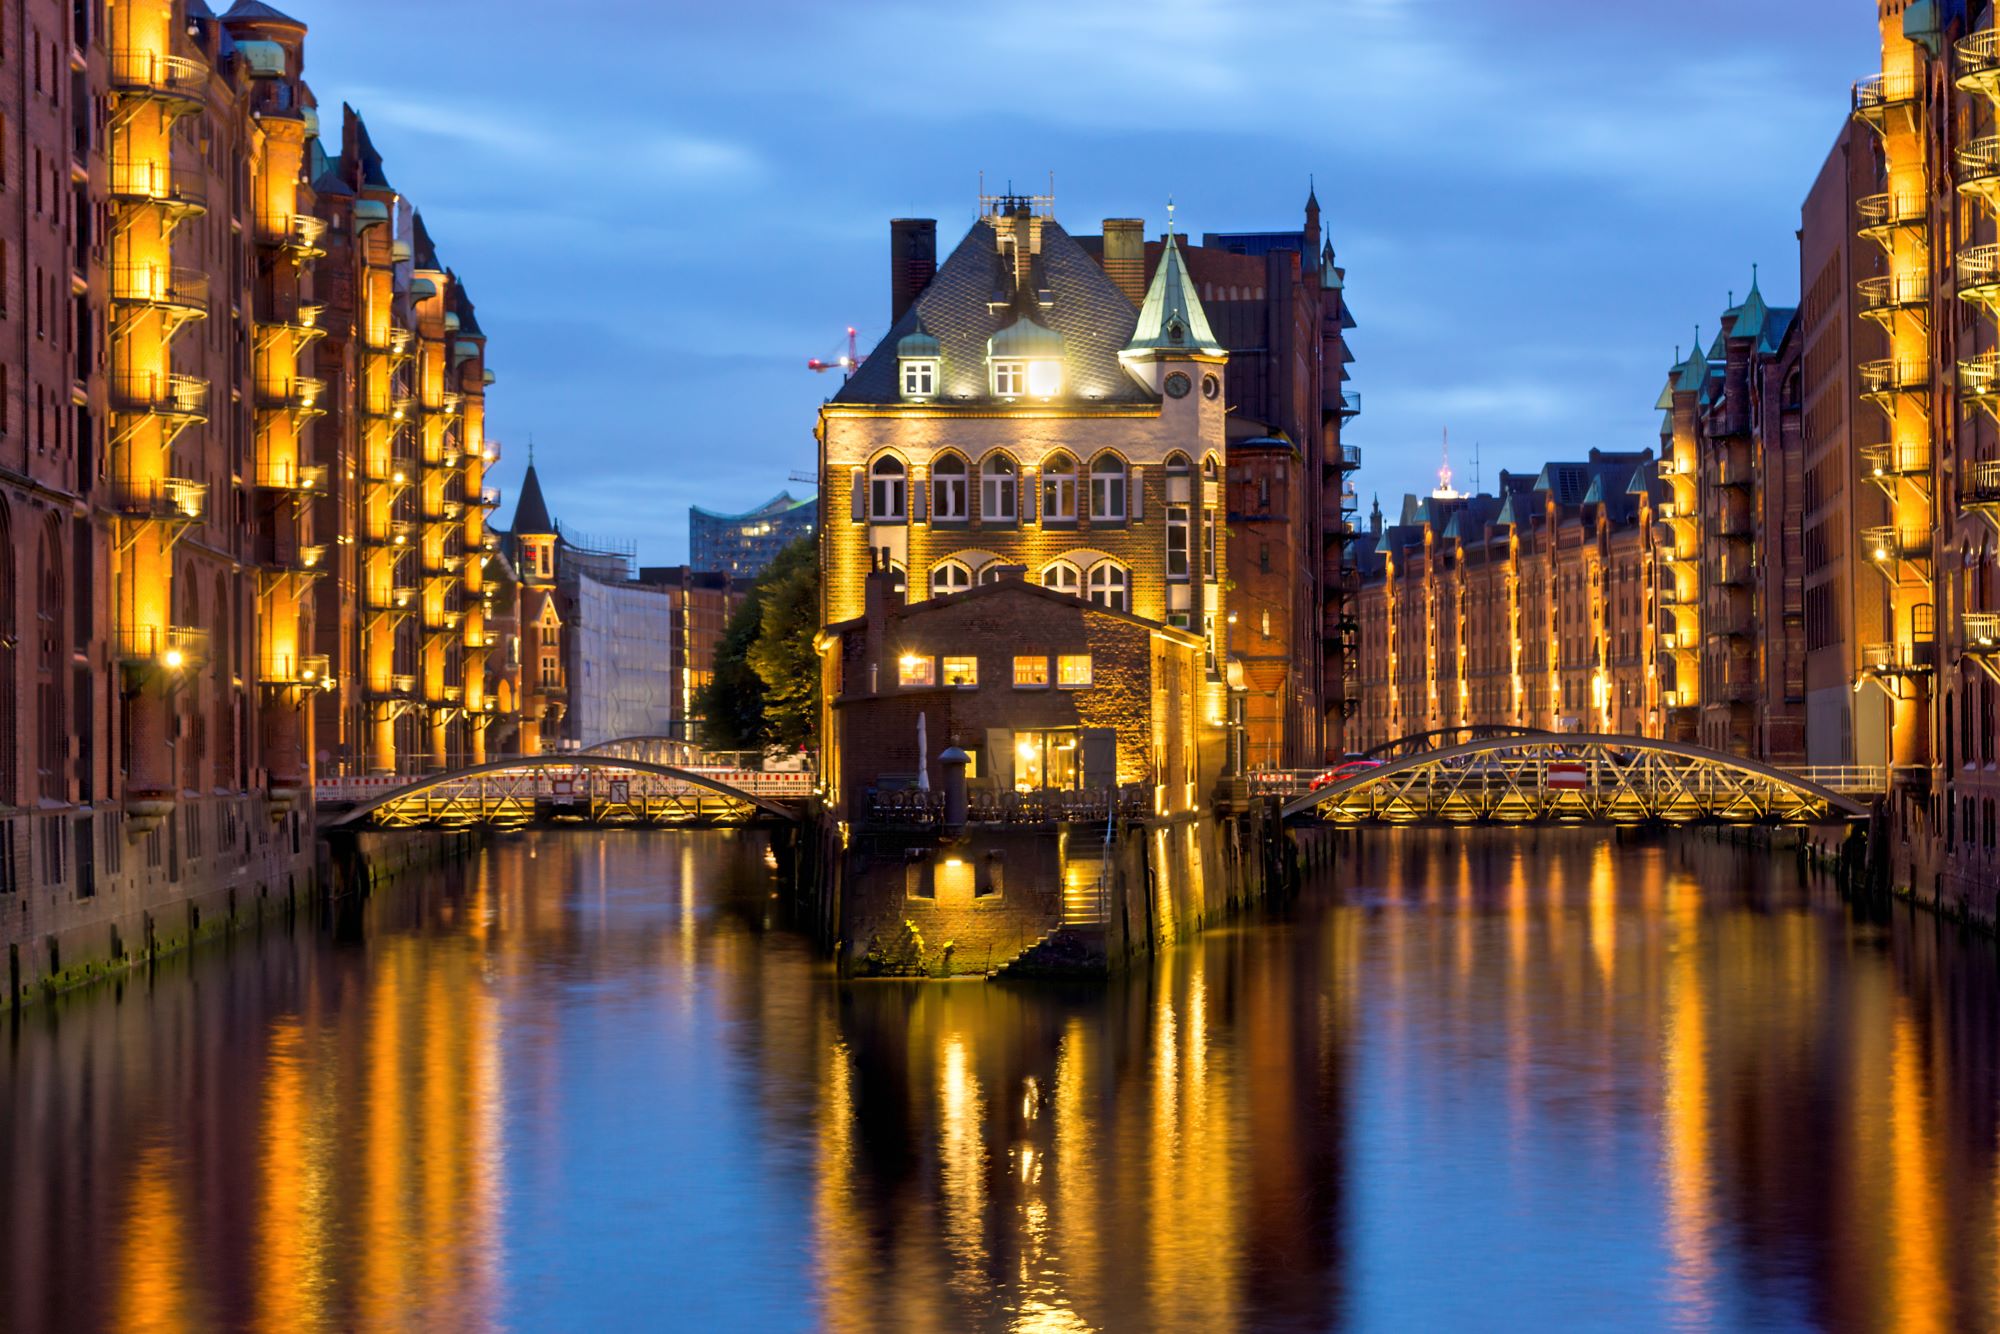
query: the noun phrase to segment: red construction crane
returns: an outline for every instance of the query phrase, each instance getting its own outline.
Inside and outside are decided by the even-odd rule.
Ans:
[[[816,373],[839,369],[847,376],[851,376],[860,363],[857,345],[857,330],[851,326],[846,329],[847,349],[845,355],[827,359],[815,357],[808,360],[808,368]]]

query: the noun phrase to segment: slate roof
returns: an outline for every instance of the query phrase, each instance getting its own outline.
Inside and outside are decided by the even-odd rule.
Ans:
[[[412,214],[412,241],[415,268],[427,270],[437,270],[441,267],[439,263],[435,246],[420,213]]]
[[[238,0],[222,17],[225,22],[238,21],[249,21],[286,24],[304,31],[306,24],[259,0]]]
[[[362,118],[349,107],[345,107],[346,114],[353,126],[356,137],[356,147],[361,167],[363,188],[391,191],[395,188],[387,181],[381,156],[373,145]]]
[[[1138,310],[1097,263],[1054,219],[1040,219],[1041,249],[1033,263],[1026,290],[1017,293],[1010,264],[1000,254],[994,225],[1011,221],[1003,217],[983,217],[975,223],[921,293],[832,398],[835,404],[891,405],[902,402],[895,352],[902,338],[921,329],[937,338],[940,346],[939,382],[933,403],[989,403],[993,397],[986,355],[989,338],[1027,314],[1062,336],[1065,348],[1064,399],[1113,403],[1156,403],[1156,395],[1126,372],[1118,358],[1138,323]]]
[[[531,461],[524,476],[510,532],[514,534],[548,534],[556,531],[548,511],[535,467]]]

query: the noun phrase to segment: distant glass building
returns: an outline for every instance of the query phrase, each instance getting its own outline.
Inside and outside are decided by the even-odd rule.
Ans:
[[[690,565],[694,570],[722,572],[743,583],[757,578],[783,548],[815,531],[816,499],[795,500],[788,492],[783,492],[751,512],[731,515],[717,514],[699,507],[690,507]]]

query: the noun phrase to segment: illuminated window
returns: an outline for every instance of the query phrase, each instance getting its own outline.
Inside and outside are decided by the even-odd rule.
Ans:
[[[901,461],[893,457],[883,457],[875,462],[870,473],[870,516],[876,521],[902,520],[905,516],[905,492],[906,470]]]
[[[1190,506],[1183,504],[1170,504],[1166,509],[1167,555],[1166,573],[1169,580],[1187,580],[1191,570],[1190,546]]]
[[[1126,470],[1124,461],[1115,455],[1106,453],[1093,461],[1090,480],[1091,521],[1096,522],[1116,522],[1124,520],[1126,513]]]
[[[1042,581],[1045,587],[1073,596],[1080,596],[1080,581],[1079,574],[1075,566],[1065,561],[1058,561],[1046,566],[1042,573]]]
[[[1016,470],[1013,460],[1004,455],[996,455],[986,460],[982,465],[981,494],[982,498],[982,521],[989,523],[1012,523],[1016,517]]]
[[[967,567],[959,561],[952,560],[943,562],[932,568],[931,589],[933,594],[945,594],[963,591],[971,586],[971,576]]]
[[[937,460],[933,468],[932,489],[932,520],[940,522],[961,521],[967,518],[968,490],[967,465],[962,458],[954,454],[947,454]]]
[[[935,391],[937,362],[919,359],[902,361],[903,386],[902,391],[905,398],[923,398],[931,396]]]
[[[1089,654],[1076,655],[1060,655],[1057,660],[1057,684],[1064,688],[1082,688],[1092,685],[1092,661]]]
[[[1039,360],[1028,363],[1027,384],[1029,395],[1040,398],[1052,397],[1060,392],[1062,377],[1060,363],[1052,360]]]
[[[992,363],[993,393],[1000,397],[1018,397],[1025,393],[1027,388],[1027,363],[1016,360],[997,360]]]
[[[935,684],[935,660],[929,656],[906,654],[899,659],[899,685],[906,687],[927,687]]]
[[[1016,656],[1013,660],[1013,681],[1016,688],[1046,688],[1049,684],[1049,660],[1044,656]]]
[[[1124,568],[1112,562],[1106,561],[1091,567],[1088,579],[1089,592],[1088,601],[1116,611],[1128,611],[1128,577]]]
[[[1076,466],[1070,455],[1058,453],[1049,457],[1044,466],[1043,495],[1043,522],[1073,522],[1076,517]]]
[[[943,659],[943,676],[946,685],[957,687],[971,687],[977,685],[977,659],[973,657],[954,657],[948,656]]]

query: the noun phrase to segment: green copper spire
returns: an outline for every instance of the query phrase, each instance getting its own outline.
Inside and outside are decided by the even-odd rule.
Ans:
[[[1175,237],[1170,233],[1160,262],[1144,300],[1133,336],[1124,350],[1125,355],[1157,351],[1177,351],[1222,355],[1225,350],[1215,337],[1182,260]]]

